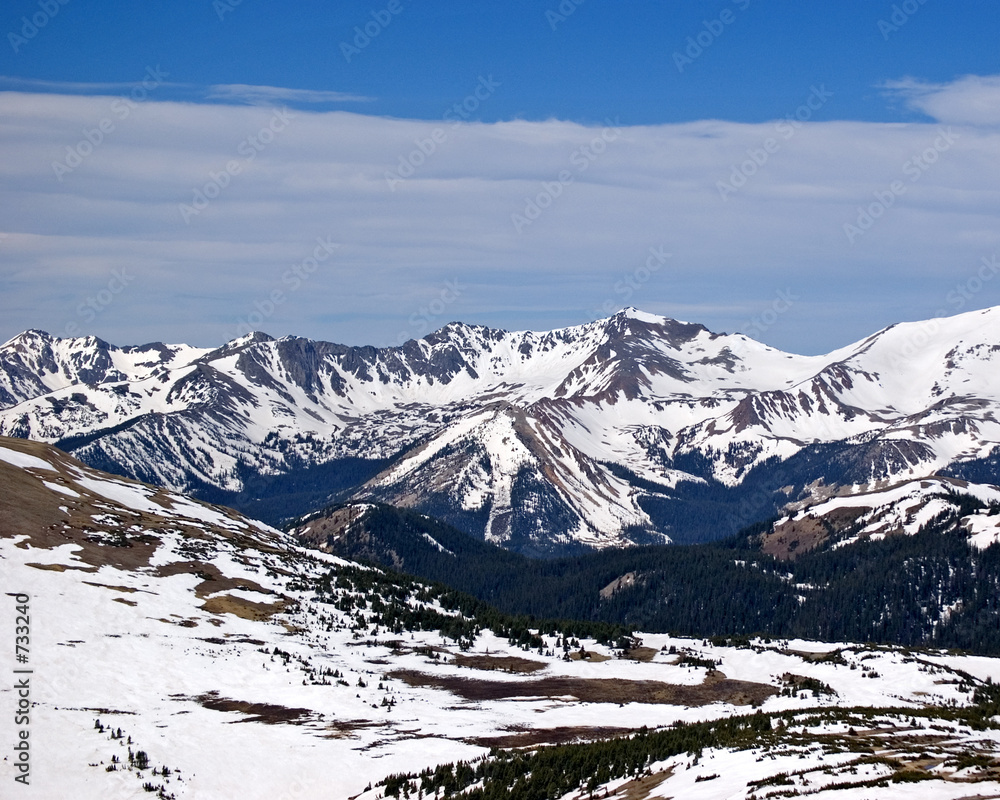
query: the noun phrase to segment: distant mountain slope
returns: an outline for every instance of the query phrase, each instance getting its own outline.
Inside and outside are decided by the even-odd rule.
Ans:
[[[549,332],[509,332],[456,323],[397,348],[354,347],[254,333],[213,350],[159,344],[120,349],[94,338],[62,340],[31,330],[0,346],[0,434],[51,441],[96,466],[248,510],[275,523],[350,496],[420,509],[487,540],[532,555],[549,556],[625,544],[696,541],[726,536],[784,506],[843,484],[874,488],[882,482],[974,469],[977,482],[998,483],[1000,307],[927,322],[898,324],[826,356],[805,357],[782,353],[750,339],[628,309],[605,320]]]
[[[973,484],[951,478],[932,478],[906,481],[873,491],[838,494],[827,499],[792,505],[785,516],[774,523],[773,528],[761,537],[762,550],[786,561],[811,551],[842,547],[858,541],[880,541],[895,535],[914,535],[934,520],[950,516],[954,518],[954,532],[965,534],[971,546],[981,550],[1000,542],[1000,486]]]
[[[306,518],[293,532],[303,544],[351,559],[361,559],[443,583],[472,594],[509,613],[604,622],[651,631],[710,637],[719,632],[874,642],[905,645],[957,647],[979,652],[1000,654],[1000,489],[942,479],[904,482],[877,492],[833,497],[799,509],[773,523],[762,523],[727,541],[707,545],[655,546],[603,550],[579,556],[538,561],[478,540],[420,513],[371,504],[349,505]]]

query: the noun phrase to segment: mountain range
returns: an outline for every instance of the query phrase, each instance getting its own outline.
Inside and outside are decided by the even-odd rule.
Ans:
[[[545,332],[511,332],[457,322],[396,348],[357,347],[254,333],[212,349],[160,343],[121,348],[96,338],[63,339],[28,330],[0,346],[0,434],[52,443],[92,466],[230,506],[276,525],[344,500],[389,503],[433,516],[477,537],[530,556],[557,556],[631,544],[686,543],[723,538],[754,522],[831,497],[883,490],[899,482],[941,476],[984,484],[998,483],[1000,311],[999,307],[923,322],[899,323],[824,356],[787,354],[740,334],[726,334],[630,308],[593,323]]]

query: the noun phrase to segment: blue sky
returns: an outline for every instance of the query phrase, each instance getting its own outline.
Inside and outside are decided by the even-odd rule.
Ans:
[[[124,11],[120,3],[10,0],[0,15],[0,340],[32,326],[60,335],[94,334],[120,344],[159,340],[215,345],[251,328],[351,343],[390,344],[456,319],[508,328],[550,328],[587,321],[627,304],[727,331],[743,330],[773,345],[798,352],[829,351],[893,322],[1000,304],[992,260],[1000,249],[998,3],[936,0],[815,2],[445,2],[147,2]]]

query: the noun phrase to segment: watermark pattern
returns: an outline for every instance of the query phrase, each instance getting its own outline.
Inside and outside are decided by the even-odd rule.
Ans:
[[[940,319],[963,311],[979,292],[1000,273],[1000,263],[995,252],[989,256],[982,257],[978,269],[971,275],[948,291],[944,298],[946,306],[938,309],[932,318],[920,322],[907,338],[899,350],[890,357],[890,364],[893,368],[905,365],[925,347],[929,344],[933,336],[939,331],[941,326]]]
[[[562,0],[556,8],[546,10],[545,14],[545,18],[553,32],[556,31],[558,25],[566,21],[586,0]]]
[[[732,355],[741,359],[748,354],[750,340],[760,342],[762,337],[779,322],[782,316],[792,309],[801,298],[790,287],[776,290],[773,300],[765,308],[748,319],[735,332],[747,338],[740,339],[733,335],[729,350]],[[725,363],[720,361],[715,365],[719,371],[719,377],[723,377],[730,372],[730,367]]]
[[[696,35],[687,37],[684,51],[673,51],[673,61],[679,73],[683,73],[685,68],[694,63],[718,38],[722,36],[728,26],[733,24],[738,18],[731,8],[724,8],[717,17],[702,21],[702,28]],[[749,7],[751,0],[732,0],[733,4],[737,6],[740,11],[744,11]]]
[[[850,244],[854,245],[858,237],[864,235],[895,203],[907,190],[907,185],[900,179],[892,181],[886,188],[873,191],[875,200],[866,206],[858,206],[856,221],[843,223],[843,230]],[[939,159],[942,154],[948,151],[959,137],[950,126],[946,130],[941,130],[930,146],[906,161],[901,168],[903,175],[908,178],[910,183],[916,183]]]
[[[792,292],[791,288],[776,291],[776,297],[767,308],[759,314],[755,316],[740,328],[739,332],[751,338],[758,339],[778,322],[781,316],[788,312],[800,298]]]
[[[955,313],[961,312],[972,299],[984,288],[985,284],[992,280],[1000,271],[1000,264],[995,253],[990,256],[981,258],[981,265],[975,273],[967,279],[955,285],[954,289],[949,292],[946,297],[947,304],[953,307]],[[939,311],[937,316],[944,316],[947,312]]]
[[[320,264],[328,260],[340,245],[328,238],[317,237],[317,243],[311,254],[282,273],[277,286],[270,291],[265,298],[256,300],[250,313],[237,321],[234,338],[238,338],[255,330],[274,314],[278,307],[284,304],[291,294],[299,290],[318,269]]]
[[[209,171],[209,180],[201,186],[192,188],[192,200],[190,204],[180,203],[177,208],[185,224],[190,224],[191,218],[200,214],[210,205],[245,167],[255,160],[258,154],[274,141],[278,134],[285,130],[294,115],[286,108],[274,110],[269,122],[253,135],[247,137],[237,145],[236,152],[242,158],[229,160],[219,172]]]
[[[445,281],[442,288],[435,298],[409,316],[408,321],[409,329],[399,331],[395,341],[389,346],[400,346],[410,339],[423,336],[438,327],[444,311],[462,296],[462,289],[457,278]]]
[[[112,270],[110,279],[104,287],[78,305],[76,309],[77,316],[86,323],[92,323],[107,308],[113,303],[115,298],[136,278],[127,272],[126,268]],[[66,337],[76,337],[80,332],[80,327],[77,322],[73,321],[66,324],[64,331]]]
[[[415,149],[404,155],[400,155],[395,170],[386,170],[385,177],[390,190],[394,191],[421,168],[432,156],[436,154],[449,137],[449,131],[441,127],[435,127],[427,138],[414,139]],[[461,101],[449,107],[441,117],[451,123],[450,127],[455,130],[474,113],[485,100],[489,99],[502,84],[494,79],[492,74],[486,77],[480,76],[475,89]]]
[[[13,31],[8,32],[8,40],[15,54],[26,44],[37,36],[59,12],[62,7],[68,4],[71,0],[38,0],[39,11],[33,13],[31,17],[21,16],[22,25],[18,33]]]
[[[624,273],[613,285],[614,295],[610,296],[602,303],[594,307],[590,312],[588,316],[590,320],[604,318],[614,314],[625,305],[629,305],[635,295],[666,263],[673,255],[665,251],[664,245],[648,248],[648,255],[644,263],[629,272]]]
[[[30,785],[31,767],[31,752],[30,727],[32,703],[31,698],[31,683],[33,670],[30,666],[30,597],[27,593],[8,594],[14,600],[15,619],[14,658],[16,665],[13,670],[14,682],[13,692],[16,699],[14,722],[17,729],[13,760],[14,780],[24,785]]]
[[[890,35],[897,32],[917,13],[928,0],[905,0],[900,4],[893,4],[888,20],[880,18],[877,23],[878,30],[882,35],[884,41],[888,41]]]
[[[104,117],[92,128],[82,128],[82,138],[74,145],[66,147],[66,156],[60,161],[53,161],[51,165],[57,179],[62,182],[65,175],[72,173],[79,166],[98,148],[105,142],[108,136],[117,130],[115,118],[120,122],[127,120],[140,103],[146,100],[149,92],[161,85],[169,74],[158,65],[154,68],[147,67],[145,76],[132,90],[128,95],[122,95],[110,103],[110,110],[113,116]]]
[[[807,98],[793,113],[774,124],[776,136],[765,138],[757,148],[748,148],[746,151],[748,158],[740,163],[733,165],[728,181],[716,181],[716,186],[723,201],[727,201],[730,195],[737,192],[781,149],[812,116],[814,112],[822,108],[833,95],[822,83],[819,87],[813,85]]]
[[[516,232],[520,234],[540,217],[544,211],[552,206],[556,199],[562,196],[566,187],[573,184],[577,175],[584,173],[607,149],[608,145],[616,140],[621,134],[618,117],[613,122],[605,119],[606,125],[597,136],[571,153],[569,161],[574,170],[561,169],[553,181],[543,181],[539,192],[532,197],[525,197],[523,211],[511,213],[511,221]]]
[[[244,0],[213,0],[212,6],[220,21],[224,21],[226,15],[233,12],[236,8],[242,4]]]
[[[365,22],[363,26],[355,26],[353,31],[355,35],[351,42],[340,41],[340,50],[346,61],[350,63],[351,59],[360,53],[391,24],[394,18],[404,10],[401,0],[389,0],[384,9],[370,11],[371,19]]]
[[[314,796],[312,792],[312,787],[315,783],[306,775],[300,775],[291,781],[285,790],[281,794],[274,798],[274,800],[301,800],[310,796]]]

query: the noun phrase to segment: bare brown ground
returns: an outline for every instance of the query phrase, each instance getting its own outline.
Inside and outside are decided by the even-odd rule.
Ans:
[[[110,500],[79,485],[76,480],[79,474],[100,474],[51,446],[26,440],[0,437],[4,446],[41,459],[54,469],[22,469],[0,461],[0,483],[5,489],[0,495],[0,537],[26,536],[17,546],[24,548],[52,549],[66,544],[76,545],[69,560],[91,567],[113,566],[123,570],[134,570],[149,566],[150,559],[160,544],[160,533],[167,530],[178,531],[192,540],[226,539],[238,548],[250,547],[261,552],[281,552],[267,541],[266,534],[250,535],[206,523],[188,523],[182,519],[127,509]],[[108,479],[146,489],[150,500],[169,508],[168,495],[161,489],[109,474]],[[45,482],[61,484],[80,496],[72,497],[45,486]],[[211,507],[235,521],[237,512],[217,506]],[[117,523],[95,520],[94,515],[114,517]],[[142,532],[126,530],[137,525]],[[218,587],[215,591],[233,587]]]
[[[570,653],[570,660],[581,660],[598,663],[610,660],[610,656],[603,655],[592,651],[576,651]]]
[[[482,670],[496,670],[515,673],[528,674],[545,669],[547,665],[543,662],[536,661],[515,656],[491,656],[487,655],[471,656],[460,654],[455,654],[452,661],[458,666]]]
[[[804,651],[789,649],[782,649],[777,651],[783,655],[790,655],[798,657],[807,662],[817,663],[822,662],[829,658],[836,658],[840,651],[839,649],[829,651],[821,652]]]
[[[291,708],[279,705],[266,703],[256,703],[219,697],[218,692],[213,691],[194,698],[177,696],[173,699],[187,700],[193,699],[207,709],[224,712],[238,712],[249,716],[245,719],[241,719],[236,722],[261,722],[267,724],[302,724],[312,713],[309,709],[301,708]]]
[[[515,748],[551,744],[555,745],[603,739],[626,735],[633,732],[632,728],[574,726],[518,731],[503,735],[471,738],[465,741],[483,747]]]
[[[846,529],[860,517],[871,511],[870,507],[854,506],[836,509],[825,515],[820,519],[808,516],[800,520],[789,519],[775,526],[774,530],[762,537],[761,550],[782,560],[794,560],[798,555],[817,548],[829,538],[831,532],[838,533]]]
[[[646,800],[656,788],[673,775],[673,768],[651,775],[638,777],[621,786],[612,797],[622,800]]]
[[[201,637],[201,640],[212,644],[221,645],[248,644],[258,646],[262,646],[266,643],[259,639],[237,636],[227,636],[226,638],[220,637]]]
[[[638,647],[625,651],[624,656],[626,659],[644,662],[650,662],[654,659],[658,652],[656,649],[647,647]]]
[[[75,570],[87,572],[97,572],[97,567],[84,567],[72,565],[54,564],[43,564],[32,562],[26,562],[26,566],[32,567],[37,569],[49,571],[64,572],[67,570]]]
[[[179,574],[193,574],[202,578],[202,582],[195,587],[195,595],[200,599],[219,592],[236,589],[256,592],[266,595],[273,595],[270,591],[251,580],[244,578],[231,578],[226,576],[213,564],[209,562],[193,561],[175,562],[157,567],[154,575],[158,577],[167,577]]]
[[[355,735],[355,731],[373,728],[382,727],[385,723],[362,719],[360,720],[335,720],[327,724],[326,728],[327,732],[322,734],[322,738],[342,739],[349,738],[360,738]]]
[[[303,545],[323,550],[329,549],[329,541],[338,539],[347,527],[353,523],[359,514],[356,508],[350,506],[333,511],[327,516],[314,519],[304,526],[308,530],[298,534],[298,540]]]
[[[112,590],[128,593],[134,593],[140,590],[136,589],[137,588],[123,586],[103,584],[90,581],[83,581],[85,584],[98,587],[111,589]]]
[[[631,681],[619,679],[587,679],[571,677],[554,677],[534,680],[502,682],[449,676],[431,675],[410,670],[401,670],[390,674],[411,686],[441,688],[469,701],[501,700],[534,697],[558,698],[570,695],[582,702],[603,703],[629,703],[662,704],[684,706],[702,706],[717,702],[726,702],[738,705],[758,704],[777,693],[777,689],[770,685],[728,679],[712,680],[696,686],[677,685],[653,681]]]
[[[210,598],[199,608],[213,614],[229,613],[241,618],[254,621],[266,620],[285,609],[289,603],[283,599],[273,604],[253,602],[245,599],[230,595],[224,595]]]

